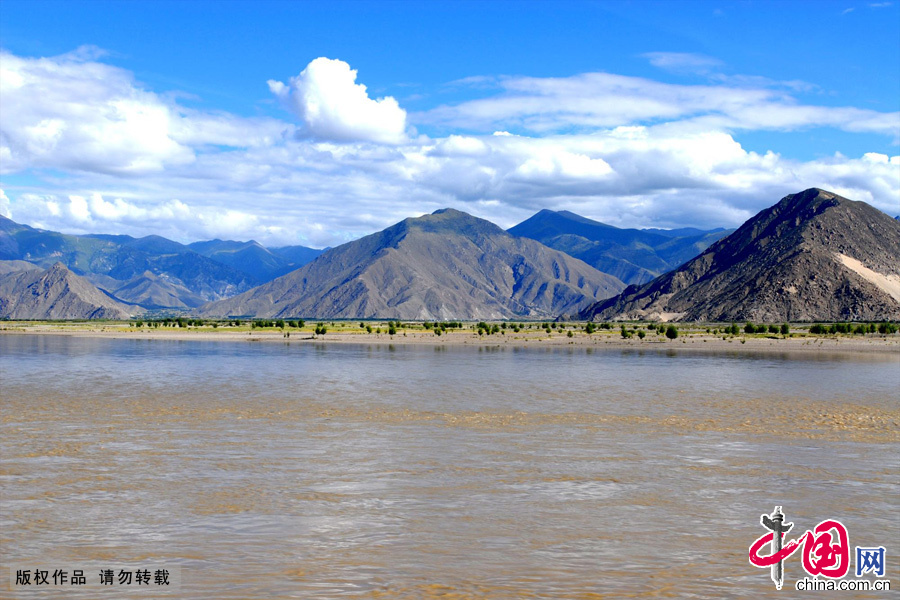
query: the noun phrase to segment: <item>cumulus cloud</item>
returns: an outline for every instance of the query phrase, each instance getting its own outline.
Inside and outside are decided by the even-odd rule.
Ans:
[[[10,201],[4,190],[0,189],[0,215],[1,215],[7,218],[13,218],[10,210]]]
[[[605,73],[565,78],[493,78],[494,95],[416,116],[461,124],[443,137],[406,136],[406,115],[395,103],[370,99],[347,64],[318,58],[287,84],[269,82],[274,92],[293,106],[319,105],[328,109],[296,126],[270,119],[253,121],[225,113],[189,111],[166,97],[141,89],[128,72],[96,62],[97,52],[49,59],[3,60],[3,113],[0,164],[27,177],[3,180],[0,211],[30,225],[75,233],[159,234],[181,241],[216,238],[255,239],[269,245],[335,246],[406,218],[450,205],[509,227],[541,209],[568,210],[614,225],[632,227],[735,226],[789,193],[817,186],[869,203],[894,216],[900,194],[900,157],[879,153],[798,160],[772,152],[755,153],[741,146],[731,128],[736,121],[753,128],[784,128],[830,124],[848,131],[880,131],[897,115],[852,108],[802,107],[782,88],[759,82],[681,87]],[[128,119],[145,127],[158,124],[157,138],[127,141]],[[106,114],[111,103],[133,101],[133,110],[121,112],[124,124]],[[34,168],[49,167],[65,175],[51,178]],[[55,101],[40,98],[36,90],[45,90]],[[395,116],[394,121],[380,116],[381,109]],[[15,112],[8,112],[7,98],[12,98]],[[359,119],[370,108],[375,116]]]
[[[365,85],[356,83],[357,73],[344,61],[320,57],[310,62],[300,74],[290,79],[288,84],[273,80],[268,81],[269,89],[303,121],[309,135],[319,139],[343,142],[358,141],[392,144],[401,143],[406,138],[406,113],[394,98],[389,96],[377,99],[370,99]]]
[[[271,143],[288,133],[291,126],[269,119],[244,119],[228,114],[214,114],[185,109],[155,93],[141,89],[129,71],[95,61],[103,53],[94,47],[85,47],[71,53],[49,58],[25,58],[0,51],[0,96],[3,102],[3,118],[0,122],[0,173],[15,173],[28,168],[41,167],[133,175],[141,175],[190,164],[196,159],[196,148],[209,144],[243,147]]]

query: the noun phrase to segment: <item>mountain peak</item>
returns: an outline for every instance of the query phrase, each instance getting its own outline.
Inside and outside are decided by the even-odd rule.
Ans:
[[[900,264],[895,249],[900,246],[900,223],[864,202],[849,200],[826,190],[812,188],[783,197],[777,204],[760,212],[729,236],[718,241],[693,260],[639,288],[631,288],[618,297],[595,305],[582,313],[583,318],[653,318],[695,321],[762,321],[871,320],[894,319],[900,316],[900,299],[895,294],[891,282],[900,279]]]
[[[121,319],[129,317],[130,309],[121,303],[114,300],[99,290],[85,279],[75,274],[59,261],[45,271],[37,270],[27,270],[15,272],[0,277],[0,317],[35,319],[82,319],[105,318]]]
[[[442,209],[430,214],[405,220],[381,231],[322,253],[315,261],[258,288],[202,308],[203,314],[323,318],[498,319],[518,316],[553,317],[580,309],[596,299],[610,296],[624,287],[619,280],[598,271],[580,261],[528,239],[514,237],[490,222],[454,209]]]
[[[423,216],[406,219],[394,226],[405,231],[417,231],[447,235],[457,234],[466,236],[477,235],[507,235],[503,229],[491,222],[474,216],[465,212],[450,208],[444,208]],[[392,231],[393,227],[385,231]]]

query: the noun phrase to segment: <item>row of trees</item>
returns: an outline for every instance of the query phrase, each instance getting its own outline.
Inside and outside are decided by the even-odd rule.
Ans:
[[[809,330],[811,334],[839,334],[837,333],[863,335],[872,333],[891,334],[898,332],[898,327],[893,323],[887,321],[882,323],[861,323],[855,325],[851,323],[837,323],[829,325],[815,324],[811,326]]]
[[[849,323],[813,324],[808,331],[814,335],[834,334],[892,334],[898,332],[898,325],[890,322],[870,323]],[[513,322],[489,323],[481,321],[471,327],[481,335],[492,335],[510,330],[515,333],[532,328],[542,329],[548,334],[557,331],[561,333],[567,331],[571,325],[565,323],[547,322],[526,324]],[[139,328],[146,326],[151,328],[168,327],[182,328],[208,326],[216,328],[222,325],[236,327],[247,324],[237,319],[223,322],[183,317],[166,317],[157,319],[134,321],[133,326]],[[732,335],[747,334],[773,334],[790,335],[791,330],[789,324],[755,324],[749,321],[741,328],[736,323],[716,329],[706,328],[707,333]],[[249,321],[251,328],[303,328],[306,323],[301,319],[256,319]],[[450,330],[463,328],[464,324],[459,321],[434,322],[426,321],[422,326],[439,336]],[[678,338],[678,330],[673,324],[648,324],[648,330],[673,339]],[[600,329],[609,331],[613,326],[606,322],[586,322],[582,330],[589,335]],[[627,339],[637,335],[643,340],[646,333],[633,324],[630,331],[623,323],[620,328],[622,337]],[[408,326],[398,320],[387,322],[387,332],[391,335]],[[326,327],[324,323],[318,323],[315,330],[317,335],[324,334]],[[369,333],[373,332],[372,325],[360,321],[359,326]],[[381,334],[380,326],[374,331]]]

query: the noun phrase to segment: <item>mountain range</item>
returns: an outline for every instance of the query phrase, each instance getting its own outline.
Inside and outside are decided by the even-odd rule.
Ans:
[[[186,245],[155,235],[138,238],[125,235],[72,235],[33,228],[0,216],[0,260],[23,260],[46,269],[59,261],[74,273],[85,277],[102,290],[122,301],[150,309],[190,309],[209,301],[234,295],[288,272],[315,258],[321,251],[297,245],[269,250],[254,242],[234,242],[215,240]]]
[[[814,188],[786,196],[775,205],[760,212],[734,232],[679,268],[641,286],[631,286],[618,296],[595,304],[577,314],[578,318],[589,320],[638,319],[699,321],[827,321],[900,319],[900,222],[863,202],[853,201],[824,190]]]
[[[884,320],[900,318],[900,222],[871,207],[817,188],[786,196],[779,203],[760,212],[735,231],[618,229],[568,212],[541,211],[508,231],[452,208],[403,221],[369,236],[323,251],[296,246],[267,249],[258,243],[212,240],[185,245],[157,236],[69,235],[32,228],[0,217],[0,306],[0,318],[109,318],[160,309],[208,316],[435,319],[574,318],[600,320],[631,319],[738,321]]]
[[[548,318],[584,307],[598,299],[614,296],[626,286],[617,278],[601,272],[579,260],[527,238],[513,236],[492,223],[450,208],[417,218],[409,218],[382,231],[332,249],[296,271],[247,292],[201,307],[200,313],[207,316],[251,315],[265,317],[443,319],[467,319]]]
[[[617,277],[627,284],[641,284],[677,267],[696,256],[716,241],[730,234],[734,230],[718,229],[707,231],[691,228],[672,230],[652,229],[648,230],[622,229],[592,220],[568,211],[553,211],[545,209],[508,230],[511,234],[530,238],[580,259],[601,271]]]

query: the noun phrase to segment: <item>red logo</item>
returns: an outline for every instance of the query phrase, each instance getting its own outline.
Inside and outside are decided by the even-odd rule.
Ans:
[[[793,523],[784,523],[780,506],[770,515],[761,515],[760,523],[770,531],[756,540],[749,548],[749,562],[759,568],[772,567],[772,578],[779,590],[783,581],[783,562],[802,546],[802,564],[807,573],[812,576],[821,576],[835,579],[844,577],[850,569],[849,538],[846,527],[839,521],[831,519],[820,522],[813,530],[808,530],[797,539],[784,543],[784,535],[793,527]],[[769,545],[769,554],[763,556],[759,553],[765,545]]]

